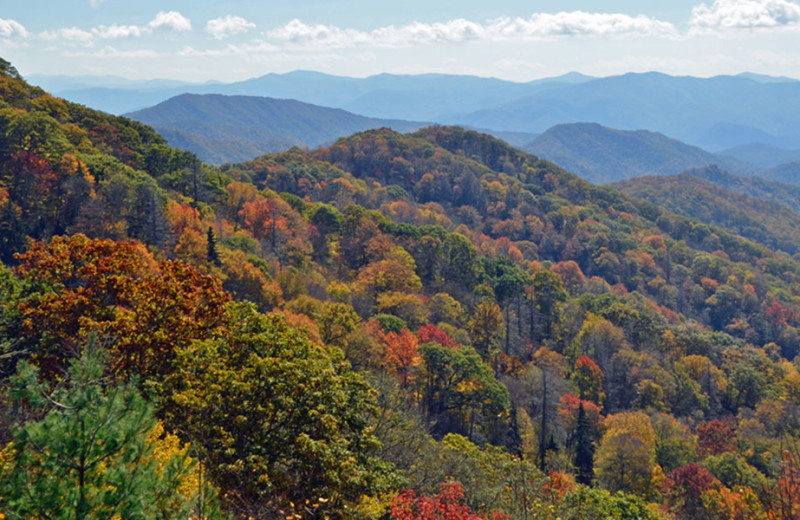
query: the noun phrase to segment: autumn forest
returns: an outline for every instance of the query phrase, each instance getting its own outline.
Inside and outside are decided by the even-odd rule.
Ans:
[[[800,268],[795,229],[754,210],[744,224],[719,205],[713,218],[699,218],[655,200],[652,187],[635,194],[595,185],[489,135],[457,127],[431,126],[405,135],[385,128],[365,131],[313,150],[294,148],[236,164],[210,165],[174,147],[148,126],[60,99],[26,82],[9,62],[0,62],[0,518],[15,519],[310,519],[477,520],[634,519],[795,520],[800,517]]]

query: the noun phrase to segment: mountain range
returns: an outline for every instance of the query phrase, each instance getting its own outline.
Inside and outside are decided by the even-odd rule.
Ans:
[[[314,148],[363,130],[386,127],[402,132],[409,132],[424,127],[427,123],[363,117],[341,109],[333,109],[292,100],[249,96],[229,96],[214,94],[182,94],[147,109],[127,114],[131,118],[154,127],[174,146],[195,152],[203,161],[216,164],[246,161],[262,154],[286,150],[294,146]],[[715,154],[668,137],[660,133],[640,130],[628,131],[610,128],[594,123],[573,123],[554,126],[535,138],[531,133],[489,132],[517,147],[551,161],[591,182],[599,184],[645,175],[671,175],[690,169],[714,165],[741,175],[757,174],[783,182],[792,183],[797,164],[778,165],[762,160],[756,165],[731,155]],[[777,157],[794,158],[790,150]],[[776,150],[762,144],[761,150]],[[755,151],[757,146],[739,149]],[[749,153],[758,161],[757,153]]]
[[[800,82],[785,78],[774,78],[756,75],[720,76],[711,78],[677,77],[653,72],[598,78],[575,74],[520,83],[491,78],[437,74],[409,75],[382,74],[365,78],[351,78],[304,71],[270,75],[244,81],[224,84],[172,85],[155,82],[115,85],[108,77],[94,86],[80,86],[80,81],[61,82],[63,89],[54,89],[55,93],[70,100],[114,113],[124,113],[148,107],[183,93],[242,95],[288,98],[324,106],[343,109],[363,116],[454,124],[476,128],[539,134],[558,123],[591,122],[624,130],[648,129],[712,151],[759,143],[783,149],[800,149],[800,134],[795,123],[800,115]],[[33,78],[52,87],[60,82],[45,76]]]

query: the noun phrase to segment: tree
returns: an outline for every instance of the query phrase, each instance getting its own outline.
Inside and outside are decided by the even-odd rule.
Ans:
[[[696,439],[687,426],[670,415],[663,413],[658,413],[651,416],[655,435],[655,443],[656,461],[666,473],[678,467],[687,465],[696,458]]]
[[[575,436],[575,456],[573,460],[575,466],[577,470],[576,480],[579,484],[590,485],[594,478],[594,459],[595,448],[592,436],[592,429],[588,419],[582,401],[579,406],[579,413]]]
[[[704,517],[703,495],[709,490],[720,487],[720,483],[704,468],[694,463],[689,464],[675,469],[668,474],[662,485],[662,492],[670,510],[680,518],[700,518]]]
[[[451,432],[466,434],[472,440],[479,431],[486,437],[500,436],[506,432],[492,431],[492,428],[505,414],[510,407],[508,389],[495,379],[491,370],[471,347],[448,348],[435,343],[427,343],[418,348],[423,361],[417,381],[423,402],[429,416],[437,421],[433,431],[442,435]],[[480,428],[482,420],[487,423]]]
[[[22,279],[33,284],[33,294],[20,303],[22,345],[30,351],[44,375],[50,377],[61,372],[70,357],[76,357],[81,343],[94,331],[100,341],[108,343],[109,370],[122,375],[138,374],[145,378],[162,375],[170,371],[175,350],[196,338],[206,337],[220,326],[224,305],[230,298],[216,277],[203,275],[194,267],[179,261],[156,261],[143,245],[135,242],[113,242],[109,240],[91,240],[82,234],[69,237],[54,237],[50,244],[37,243],[26,253],[19,257],[22,262],[17,271]]]
[[[735,452],[737,448],[737,441],[735,433],[727,423],[714,418],[712,421],[700,423],[697,427],[698,445],[700,455],[704,457],[711,455],[719,455],[726,452]]]
[[[433,342],[449,348],[456,348],[457,345],[453,339],[443,330],[432,324],[427,324],[419,329],[417,333],[417,338],[421,344]]]
[[[579,333],[574,342],[573,347],[576,356],[586,356],[592,360],[600,370],[599,374],[595,373],[591,366],[587,362],[580,372],[586,372],[590,379],[584,382],[588,385],[598,375],[607,375],[611,368],[613,355],[619,350],[627,345],[625,338],[624,331],[606,319],[587,311],[586,317]]]
[[[391,513],[393,518],[397,520],[486,520],[486,518],[470,511],[468,507],[463,504],[464,498],[464,490],[459,482],[445,482],[440,485],[440,493],[433,497],[419,496],[412,490],[406,490],[393,500]]]
[[[0,509],[10,518],[92,519],[123,518],[184,518],[198,514],[193,509],[194,496],[188,497],[179,492],[183,477],[191,470],[190,461],[179,452],[174,452],[160,465],[154,455],[154,446],[148,442],[148,436],[156,425],[152,410],[132,384],[110,385],[103,378],[103,360],[101,352],[92,339],[80,358],[71,361],[67,378],[52,391],[37,380],[38,370],[24,361],[11,383],[11,394],[19,409],[27,409],[31,416],[43,418],[18,424],[14,431],[14,442],[5,452],[11,459],[9,466],[0,471]]]
[[[548,426],[552,423],[557,401],[556,397],[559,393],[559,382],[563,383],[564,359],[560,354],[545,347],[540,347],[533,356],[535,365],[539,371],[540,410],[539,447],[538,453],[540,469],[545,472],[547,465],[548,439],[552,445],[553,437]]]
[[[620,492],[612,495],[606,490],[598,488],[591,488],[584,486],[579,486],[576,490],[566,494],[564,498],[559,504],[558,517],[564,520],[658,520],[663,519],[641,499],[633,495]]]
[[[217,248],[217,244],[216,237],[212,228],[209,226],[207,230],[207,253],[206,258],[208,262],[219,267],[223,264],[222,263]]]
[[[318,325],[323,343],[343,347],[346,343],[347,336],[355,330],[359,323],[360,319],[352,307],[345,303],[333,302],[327,301],[322,303],[318,310],[313,317]]]
[[[538,342],[545,339],[552,345],[557,344],[559,340],[557,327],[562,322],[561,303],[567,299],[567,294],[562,285],[561,280],[558,275],[550,271],[543,270],[536,273],[533,278],[531,305],[531,339]]]
[[[770,517],[780,520],[797,520],[800,516],[800,467],[797,456],[797,442],[793,441],[792,446],[783,452],[780,467],[780,476],[769,496],[768,506]]]
[[[580,394],[580,398],[591,401],[597,405],[602,407],[602,401],[605,395],[602,391],[602,382],[604,375],[602,371],[594,361],[586,355],[583,355],[576,360],[573,371],[570,378],[578,387]]]
[[[504,324],[501,309],[497,304],[489,300],[484,300],[475,307],[472,318],[469,323],[469,331],[476,351],[481,355],[484,360],[488,360],[492,355],[499,342]]]
[[[418,340],[411,332],[404,328],[400,333],[390,332],[384,335],[380,340],[384,345],[385,349],[384,364],[388,370],[399,375],[401,379],[401,383],[404,388],[408,386],[409,380],[413,367],[419,363],[420,357],[418,353]]]
[[[645,496],[649,496],[654,490],[656,469],[655,458],[655,433],[650,419],[643,411],[625,412],[608,416],[605,421],[606,431],[599,445],[596,456],[596,465],[599,483],[609,491],[626,491]]]
[[[281,316],[259,314],[251,304],[230,304],[226,311],[227,332],[206,340],[193,342],[178,352],[175,371],[168,382],[165,407],[176,430],[184,431],[198,448],[213,479],[225,494],[226,503],[245,517],[274,518],[279,510],[308,514],[306,500],[316,505],[314,514],[340,517],[359,497],[381,491],[393,478],[393,468],[372,454],[378,445],[367,420],[374,407],[373,396],[363,378],[352,371],[338,348],[315,345],[300,331],[289,327]]]

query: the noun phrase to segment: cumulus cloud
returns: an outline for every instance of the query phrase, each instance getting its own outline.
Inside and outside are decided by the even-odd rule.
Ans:
[[[90,45],[93,37],[92,32],[83,30],[77,27],[70,27],[41,33],[40,37],[47,41],[62,40],[70,43]]]
[[[180,13],[176,11],[161,11],[156,16],[149,24],[149,27],[154,29],[161,28],[167,28],[176,31],[188,31],[192,29],[191,21]]]
[[[77,27],[65,28],[40,33],[39,37],[47,41],[64,41],[71,44],[82,44],[88,46],[94,45],[95,40],[104,40],[128,38],[134,38],[153,33],[155,29],[164,28],[176,31],[186,31],[191,30],[191,21],[178,12],[174,11],[166,12],[162,11],[148,24],[143,26],[135,25],[122,25],[116,24],[102,25],[86,30]],[[0,38],[4,33],[3,20],[0,18]]]
[[[15,36],[26,37],[28,36],[28,33],[24,26],[12,19],[4,19],[0,18],[0,37],[5,38],[10,38]]]
[[[91,31],[93,35],[103,39],[111,39],[135,37],[139,37],[145,32],[143,28],[135,25],[126,25],[128,26],[113,24],[109,26],[102,25],[92,29]]]
[[[210,20],[207,23],[205,30],[215,39],[222,39],[228,36],[246,32],[256,27],[254,24],[241,17],[232,15],[227,16]]]
[[[350,46],[363,44],[385,46],[399,46],[443,42],[551,39],[561,37],[670,36],[677,33],[672,24],[645,16],[635,16],[574,11],[553,14],[537,13],[528,18],[500,18],[481,24],[461,18],[441,23],[424,23],[416,22],[403,26],[386,26],[368,32],[322,24],[308,25],[296,19],[283,26],[267,32],[268,38],[300,45]]]
[[[715,0],[712,5],[701,4],[693,8],[690,23],[693,30],[702,31],[721,29],[749,29],[782,27],[800,24],[800,5],[787,0]]]
[[[591,13],[580,11],[554,13],[535,13],[529,19],[517,18],[503,18],[496,20],[489,25],[489,29],[495,37],[511,39],[522,38],[549,38],[563,36],[609,37],[620,36],[671,36],[677,32],[672,24],[642,15],[634,16],[616,13]]]

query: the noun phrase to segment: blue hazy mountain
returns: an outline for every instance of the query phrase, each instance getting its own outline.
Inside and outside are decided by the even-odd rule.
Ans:
[[[744,145],[740,145],[732,148],[720,151],[719,154],[735,157],[743,161],[765,168],[770,168],[792,162],[796,162],[800,161],[800,149],[788,150],[757,142]]]
[[[754,173],[758,168],[732,157],[714,154],[655,132],[641,130],[631,131],[620,130],[593,123],[574,123],[557,125],[549,129],[522,148],[527,151],[557,164],[567,170],[595,183],[606,183],[646,175],[672,175],[688,169],[714,165],[740,173]]]
[[[123,113],[153,105],[182,93],[241,95],[296,99],[308,103],[347,110],[361,116],[438,122],[484,129],[538,134],[559,123],[591,122],[624,130],[648,129],[713,152],[756,142],[784,149],[800,149],[800,81],[750,74],[709,78],[677,77],[659,73],[634,73],[604,78],[594,78],[577,74],[520,83],[491,78],[437,74],[407,75],[381,74],[361,79],[304,71],[283,74],[272,74],[234,83],[170,85],[132,83],[121,87],[98,85],[91,88],[68,88],[54,93],[73,101],[114,113]]]
[[[265,153],[285,150],[292,146],[313,147],[368,129],[388,127],[401,132],[415,131],[429,123],[363,117],[343,110],[318,106],[293,100],[248,96],[182,94],[150,108],[126,114],[129,117],[152,126],[165,136],[171,145],[193,151],[204,161],[218,163],[244,161]]]
[[[648,129],[709,150],[719,150],[753,142],[760,142],[782,148],[800,147],[800,127],[796,123],[800,117],[800,81],[765,82],[738,76],[722,76],[711,78],[675,77],[657,73],[643,73],[611,77],[548,89],[510,102],[501,107],[495,107],[456,116],[448,122],[466,124],[478,127],[534,132],[540,132],[557,124],[579,122],[592,122],[624,130]]]

